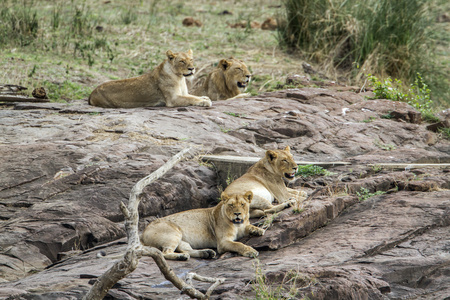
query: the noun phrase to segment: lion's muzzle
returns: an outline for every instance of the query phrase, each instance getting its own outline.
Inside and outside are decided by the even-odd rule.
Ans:
[[[244,88],[247,87],[247,83],[249,82],[237,82],[237,86],[240,88]]]
[[[241,224],[245,221],[244,220],[242,217],[241,213],[234,213],[234,217],[231,221],[233,222],[231,223],[237,224]]]
[[[285,173],[284,176],[288,179],[294,179],[295,177],[295,173],[297,172],[294,172],[290,173]]]
[[[189,72],[185,74],[183,74],[183,76],[188,77],[194,75],[195,69],[196,68],[188,68]]]
[[[244,81],[239,81],[237,82],[237,86],[240,88],[246,88],[248,85],[249,84],[251,75],[244,75],[246,76],[246,80]]]

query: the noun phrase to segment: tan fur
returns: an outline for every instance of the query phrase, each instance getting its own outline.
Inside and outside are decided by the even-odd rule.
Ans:
[[[169,50],[166,53],[167,59],[152,71],[141,76],[127,79],[106,82],[97,87],[91,94],[88,101],[90,105],[108,108],[127,108],[157,106],[167,106],[169,107],[194,105],[199,106],[211,106],[211,100],[207,97],[198,97],[189,94],[187,88],[185,77],[193,75],[194,71],[192,51],[175,53]]]
[[[306,194],[305,192],[287,188],[283,179],[293,180],[297,169],[297,165],[294,161],[289,146],[282,150],[268,150],[263,158],[254,165],[242,176],[234,181],[226,188],[224,192],[229,194],[240,193],[244,191],[253,191],[253,199],[250,208],[250,217],[260,217],[269,214],[278,212],[294,204],[298,201],[304,201]],[[274,206],[272,202],[276,199],[279,204]]]
[[[248,97],[250,93],[243,93],[246,89],[250,81],[251,74],[244,62],[233,58],[222,59],[217,66],[207,77],[203,84],[196,88],[193,92],[194,95],[203,96],[207,96],[212,100],[223,100]]]
[[[161,250],[166,259],[182,260],[186,260],[190,257],[207,258],[215,257],[216,253],[212,250],[207,248],[216,248],[219,254],[230,251],[239,253],[241,255],[249,257],[255,257],[259,254],[254,248],[235,241],[245,236],[252,235],[264,235],[264,229],[253,226],[249,222],[249,208],[253,195],[250,191],[245,193],[233,194],[222,193],[221,197],[221,201],[216,207],[190,210],[170,215],[152,222],[145,229],[142,236],[141,241],[144,245],[155,247]]]

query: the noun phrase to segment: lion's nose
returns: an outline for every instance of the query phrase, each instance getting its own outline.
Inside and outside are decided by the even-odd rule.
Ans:
[[[241,215],[241,214],[242,213],[238,212],[233,213],[238,217]]]
[[[249,82],[251,75],[246,75],[247,82],[248,80]]]
[[[189,67],[188,70],[190,71],[192,71],[196,68],[192,67]]]

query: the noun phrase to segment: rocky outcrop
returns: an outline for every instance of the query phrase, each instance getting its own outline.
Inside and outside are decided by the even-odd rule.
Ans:
[[[296,159],[315,161],[348,161],[351,165],[329,168],[333,175],[299,178],[293,185],[315,194],[300,209],[284,211],[273,220],[266,235],[245,241],[260,250],[259,265],[251,259],[226,255],[214,260],[190,260],[186,262],[172,262],[171,265],[180,277],[192,270],[206,276],[219,276],[228,279],[213,294],[216,299],[253,298],[264,285],[271,285],[287,296],[294,281],[298,288],[295,297],[315,299],[362,298],[375,299],[416,297],[442,299],[450,294],[448,276],[450,258],[448,252],[449,229],[450,168],[445,166],[395,169],[380,167],[382,163],[450,163],[450,142],[420,122],[420,114],[407,104],[385,100],[365,100],[363,95],[341,87],[285,90],[237,100],[214,102],[211,108],[187,107],[175,108],[105,109],[88,106],[85,101],[74,101],[69,104],[51,103],[21,103],[4,105],[0,110],[0,267],[0,298],[21,299],[80,299],[95,278],[111,265],[111,260],[95,258],[100,248],[110,255],[124,250],[123,217],[118,207],[120,202],[126,202],[133,184],[158,168],[175,153],[189,145],[195,148],[195,157],[179,164],[165,176],[146,188],[140,207],[141,227],[154,218],[188,209],[215,205],[219,197],[218,179],[213,166],[198,158],[203,154],[261,156],[266,149],[282,148],[289,144]],[[137,270],[110,291],[110,299],[172,299],[180,293],[166,282],[151,259],[143,257]],[[259,272],[266,273],[265,282],[258,281]],[[378,190],[388,194],[374,196]]]

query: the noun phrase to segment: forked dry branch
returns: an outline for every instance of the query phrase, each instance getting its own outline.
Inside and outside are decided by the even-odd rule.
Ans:
[[[208,299],[214,289],[225,280],[221,278],[216,278],[204,277],[191,272],[187,277],[187,283],[180,279],[173,271],[164,258],[161,251],[155,248],[142,245],[139,238],[138,227],[139,218],[138,207],[143,189],[148,185],[160,178],[171,169],[174,165],[180,161],[193,149],[189,147],[181,151],[169,160],[157,170],[136,183],[131,192],[129,200],[128,207],[121,201],[120,208],[125,217],[125,224],[128,240],[128,246],[124,257],[118,261],[108,270],[104,274],[100,276],[88,292],[83,298],[83,300],[99,300],[103,299],[111,287],[120,280],[132,272],[137,268],[139,260],[143,255],[152,257],[163,274],[165,278],[169,281],[182,292],[195,299]],[[191,285],[192,279],[213,283],[204,295]]]

